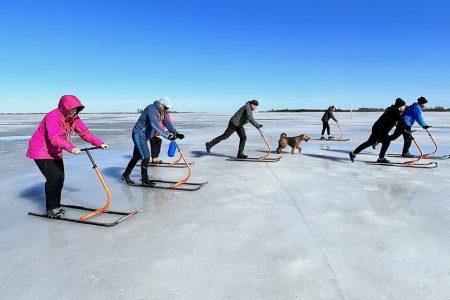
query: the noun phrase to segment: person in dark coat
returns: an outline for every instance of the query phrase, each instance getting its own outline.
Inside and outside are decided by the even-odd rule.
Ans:
[[[412,127],[416,121],[423,129],[427,129],[430,127],[423,118],[422,113],[423,109],[425,109],[428,102],[425,97],[418,97],[417,102],[406,108],[402,115],[402,118],[409,127]],[[397,139],[402,134],[404,139],[404,144],[402,152],[402,157],[414,157],[409,151],[411,145],[413,140],[413,137],[410,131],[404,131],[401,127],[397,127],[393,134],[390,137],[391,141]]]
[[[333,113],[336,109],[337,108],[333,105],[334,106],[330,106],[325,112],[322,118],[323,128],[321,134],[321,139],[325,139],[324,134],[326,129],[328,137],[328,139],[333,139],[334,137],[330,135],[330,131],[329,120],[332,119],[337,123],[338,123],[338,120],[334,117]]]
[[[222,141],[228,138],[236,131],[240,139],[239,145],[239,149],[237,154],[237,158],[247,158],[248,156],[244,154],[244,150],[246,141],[246,135],[244,125],[249,122],[258,129],[264,126],[260,125],[262,124],[257,123],[253,117],[253,112],[260,103],[256,100],[249,101],[236,112],[231,118],[228,124],[227,128],[223,134],[215,138],[211,142],[205,142],[206,150],[209,154],[212,147]]]
[[[354,162],[356,155],[365,149],[380,142],[382,145],[377,162],[382,163],[389,163],[385,156],[391,141],[389,134],[391,130],[396,124],[398,128],[410,131],[411,127],[406,124],[401,115],[405,108],[406,103],[401,98],[397,98],[394,105],[392,105],[386,109],[386,110],[374,124],[372,127],[372,132],[367,141],[358,146],[355,150],[349,153],[350,160]]]

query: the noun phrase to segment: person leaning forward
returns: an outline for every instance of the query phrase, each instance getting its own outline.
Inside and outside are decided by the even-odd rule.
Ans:
[[[428,102],[425,97],[418,97],[417,102],[406,108],[402,115],[402,120],[403,118],[405,124],[410,128],[413,126],[416,121],[424,129],[428,129],[430,126],[427,124],[422,115],[423,110],[427,108],[426,107]],[[403,130],[403,128],[398,125],[394,133],[390,137],[391,141],[396,140],[402,134],[404,139],[404,144],[402,152],[402,157],[414,157],[409,151],[413,140],[413,136],[410,130]]]
[[[390,161],[385,158],[386,153],[390,145],[391,140],[389,133],[393,127],[399,128],[403,131],[409,131],[412,129],[406,124],[401,115],[405,108],[405,103],[403,99],[397,98],[394,105],[392,105],[385,110],[385,111],[373,125],[371,134],[367,141],[358,146],[356,149],[349,153],[350,160],[353,162],[357,154],[363,150],[380,142],[382,145],[377,162],[380,163],[389,163]]]
[[[150,151],[146,141],[158,134],[169,140],[183,139],[184,135],[178,132],[169,119],[167,114],[171,106],[171,100],[167,97],[162,97],[162,98],[149,105],[144,109],[132,130],[132,139],[134,146],[133,151],[133,155],[122,175],[122,180],[131,185],[135,183],[129,177],[133,169],[139,160],[141,160],[141,179],[142,185],[153,187],[155,185],[155,181],[149,180],[148,173],[148,168],[150,157]],[[168,131],[163,131],[163,125]]]
[[[210,153],[211,148],[223,140],[229,138],[236,131],[240,139],[238,152],[237,154],[237,158],[247,158],[248,156],[244,154],[244,150],[246,141],[246,135],[244,125],[249,122],[258,129],[264,126],[258,123],[253,117],[253,112],[260,103],[256,100],[249,101],[243,106],[232,116],[224,133],[210,141],[205,143],[207,153]]]

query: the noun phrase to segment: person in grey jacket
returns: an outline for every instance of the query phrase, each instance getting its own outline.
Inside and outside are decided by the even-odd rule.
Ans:
[[[132,131],[132,138],[134,145],[133,155],[127,166],[126,170],[122,175],[122,179],[128,184],[135,184],[129,177],[132,170],[140,159],[142,160],[141,165],[141,180],[143,185],[150,186],[156,185],[153,181],[149,180],[147,171],[150,157],[150,152],[146,141],[150,139],[157,133],[168,140],[183,139],[184,135],[180,133],[174,128],[167,116],[167,113],[171,106],[170,98],[164,97],[147,106],[141,114]],[[162,129],[163,124],[168,130],[167,132]]]
[[[213,139],[212,141],[205,143],[206,150],[209,154],[212,147],[222,141],[228,138],[236,131],[240,139],[238,153],[236,158],[247,158],[248,156],[244,154],[245,143],[247,138],[245,132],[244,125],[249,122],[258,129],[262,127],[262,125],[257,123],[253,117],[253,112],[260,103],[256,100],[249,101],[236,112],[231,118],[228,124],[227,128],[223,134]]]
[[[333,105],[334,106],[330,106],[325,112],[322,118],[323,128],[321,134],[321,138],[322,140],[325,139],[324,135],[326,129],[327,131],[328,139],[333,139],[334,137],[330,135],[330,131],[329,120],[330,118],[334,120],[337,124],[338,122],[338,120],[334,117],[333,113],[336,109],[337,108]]]

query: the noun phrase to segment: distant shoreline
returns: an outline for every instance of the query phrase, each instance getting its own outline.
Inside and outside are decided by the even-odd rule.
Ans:
[[[386,108],[359,108],[357,109],[336,109],[335,112],[384,112]],[[325,112],[325,109],[281,109],[275,110],[274,109],[267,111],[263,111],[266,112],[273,112],[277,113],[284,112]],[[424,111],[429,112],[446,112],[450,111],[450,108],[436,107],[430,107],[432,108],[428,108]]]
[[[261,111],[258,113],[292,113],[315,112],[324,112],[326,109],[279,109],[277,110],[273,109],[266,111]],[[344,112],[382,112],[386,110],[382,108],[359,108],[354,110],[346,109],[336,109],[335,113]],[[89,113],[83,112],[82,115],[103,114],[107,115],[128,114],[139,114],[142,112],[87,112]],[[36,115],[45,114],[49,112],[32,112],[34,113],[28,112],[9,112],[7,113],[0,113],[0,115]],[[450,108],[434,107],[436,108],[427,108],[424,112],[450,112]],[[174,114],[181,113],[185,114],[200,113],[208,113],[206,112],[179,112],[175,111],[170,113]],[[211,114],[219,114],[215,112]],[[231,113],[229,112],[221,112],[224,113]]]

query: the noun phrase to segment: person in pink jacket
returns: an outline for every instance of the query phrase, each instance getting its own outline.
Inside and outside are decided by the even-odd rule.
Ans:
[[[71,137],[73,132],[77,134],[85,141],[93,145],[105,149],[109,148],[101,140],[90,133],[87,127],[78,116],[79,112],[85,109],[77,97],[70,95],[65,95],[61,97],[57,108],[46,114],[31,138],[26,156],[34,160],[40,170],[46,179],[45,187],[47,216],[53,218],[59,218],[64,214],[64,210],[60,208],[61,198],[61,194],[65,178],[62,149],[78,156],[81,152],[75,145],[71,143]]]

